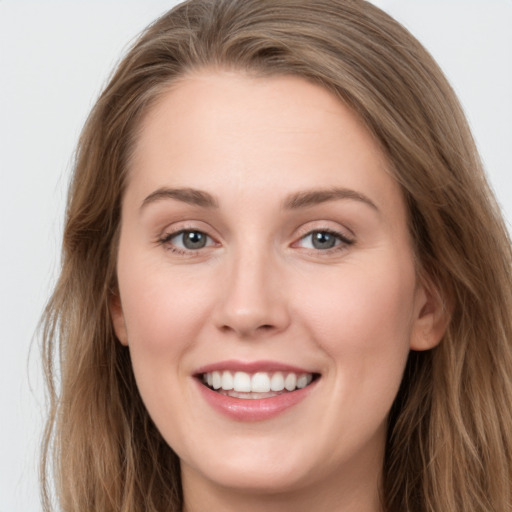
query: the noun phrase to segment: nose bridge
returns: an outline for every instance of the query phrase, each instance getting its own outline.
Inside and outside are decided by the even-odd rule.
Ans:
[[[250,337],[259,333],[282,330],[288,323],[287,305],[277,258],[269,246],[257,242],[243,245],[233,251],[227,264],[225,285],[222,291],[218,308],[217,323],[220,329],[234,332],[243,337]]]

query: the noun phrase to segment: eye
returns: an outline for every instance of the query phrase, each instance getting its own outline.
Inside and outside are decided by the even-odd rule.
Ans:
[[[179,252],[192,251],[196,251],[212,245],[214,244],[213,239],[203,232],[198,230],[183,230],[166,235],[161,241],[162,244],[168,245],[171,249]]]
[[[352,244],[354,242],[340,233],[329,230],[315,230],[302,237],[297,244],[298,245],[303,248],[324,251]]]

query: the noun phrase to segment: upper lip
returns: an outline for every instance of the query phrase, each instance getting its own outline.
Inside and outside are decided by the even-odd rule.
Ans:
[[[199,368],[195,371],[195,375],[199,375],[216,371],[242,371],[247,373],[266,372],[276,372],[305,373],[319,373],[307,369],[279,362],[267,360],[253,361],[226,360],[205,365]]]

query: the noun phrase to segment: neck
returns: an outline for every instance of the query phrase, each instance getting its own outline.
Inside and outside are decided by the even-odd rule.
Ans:
[[[356,464],[351,466],[346,475],[338,473],[330,477],[325,475],[306,486],[297,486],[284,491],[253,489],[234,489],[221,486],[209,480],[202,478],[190,468],[182,472],[184,500],[183,512],[204,512],[204,510],[216,510],[223,512],[285,512],[383,512],[379,494],[381,474],[381,464],[374,464],[372,469],[359,471]]]

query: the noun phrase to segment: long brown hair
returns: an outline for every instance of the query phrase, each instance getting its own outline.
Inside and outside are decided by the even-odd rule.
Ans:
[[[420,274],[431,282],[451,312],[451,320],[440,346],[426,352],[412,352],[390,417],[381,491],[384,511],[395,512],[510,512],[512,508],[512,288],[510,240],[487,182],[470,131],[455,95],[434,60],[405,29],[379,9],[362,0],[188,0],[164,15],[147,29],[124,58],[90,114],[80,139],[67,207],[61,274],[44,316],[43,357],[50,394],[50,412],[42,452],[42,491],[45,510],[50,511],[50,475],[54,475],[60,507],[68,512],[91,510],[134,512],[180,511],[182,501],[178,459],[153,425],[138,394],[126,347],[116,341],[109,314],[109,299],[116,289],[115,262],[125,175],[141,117],[171,83],[191,71],[208,67],[239,70],[264,76],[295,75],[324,86],[359,115],[384,151],[409,206],[409,222]],[[60,365],[60,382],[54,368],[57,359]]]

